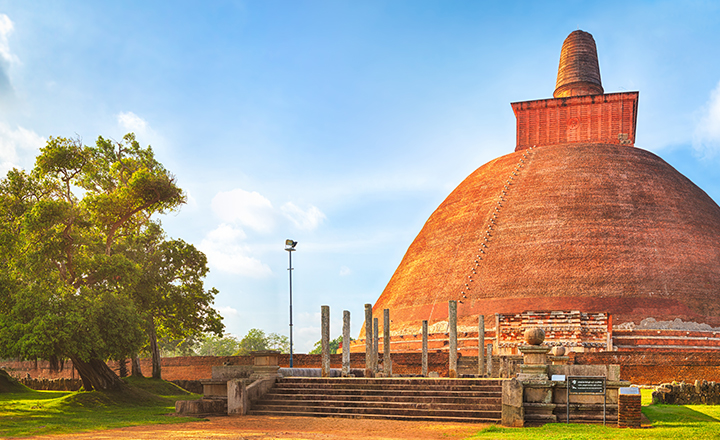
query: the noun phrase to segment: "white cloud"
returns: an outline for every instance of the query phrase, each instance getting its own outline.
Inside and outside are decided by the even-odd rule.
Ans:
[[[226,306],[222,307],[216,307],[216,309],[222,316],[226,318],[230,316],[238,316],[239,313],[238,310],[229,306]]]
[[[281,211],[286,218],[290,219],[297,228],[301,230],[313,230],[319,226],[326,218],[325,214],[320,211],[317,207],[311,205],[306,211],[304,211],[292,202],[288,202],[281,207]]]
[[[701,117],[696,127],[693,139],[693,146],[696,151],[706,158],[714,156],[720,151],[720,82],[711,93],[709,100],[701,110]]]
[[[117,115],[118,124],[124,129],[137,134],[145,134],[148,127],[148,123],[143,119],[134,113],[129,111],[130,112],[122,112]]]
[[[351,274],[353,272],[346,266],[342,266],[340,269],[339,276],[346,276]]]
[[[18,62],[17,56],[11,53],[9,46],[8,36],[14,29],[14,25],[8,16],[4,14],[0,14],[0,57],[9,63],[14,63]]]
[[[214,269],[224,272],[236,274],[256,278],[263,278],[273,274],[268,265],[253,257],[248,256],[251,252],[249,248],[240,242],[246,238],[246,234],[242,229],[236,228],[226,224],[222,224],[206,235],[198,247],[206,254],[210,266]]]
[[[21,127],[13,129],[4,123],[0,123],[0,171],[4,176],[12,167],[23,168],[28,168],[32,165],[34,157],[38,154],[40,148],[45,144],[46,140],[34,132]]]
[[[211,206],[215,214],[223,221],[229,223],[238,223],[259,232],[269,232],[273,229],[275,221],[275,213],[271,203],[267,198],[256,192],[249,192],[238,188],[230,191],[218,193],[212,200]]]

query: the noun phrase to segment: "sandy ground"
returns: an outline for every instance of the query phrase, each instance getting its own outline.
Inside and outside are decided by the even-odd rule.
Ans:
[[[330,418],[245,416],[243,417],[213,417],[207,421],[168,425],[155,425],[124,428],[69,435],[30,437],[34,439],[152,439],[156,440],[173,439],[231,439],[235,440],[294,439],[322,440],[393,439],[412,439],[423,440],[446,439],[462,439],[476,432],[487,425],[466,423],[415,422],[383,420]]]

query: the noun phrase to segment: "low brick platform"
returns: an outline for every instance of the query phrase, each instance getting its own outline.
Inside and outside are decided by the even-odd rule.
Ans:
[[[483,379],[368,378],[283,378],[278,381],[273,389],[260,400],[252,403],[249,415],[256,415],[368,418],[425,421],[500,423],[502,390],[501,380]]]

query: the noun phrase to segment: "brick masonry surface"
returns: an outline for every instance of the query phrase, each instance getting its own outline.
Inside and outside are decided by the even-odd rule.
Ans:
[[[621,352],[569,353],[569,363],[584,365],[601,365],[616,364],[621,366],[621,378],[640,385],[657,385],[675,381],[692,383],[696,380],[702,380],[720,382],[720,353],[697,352],[693,353],[668,353],[649,351],[639,352]],[[210,356],[162,358],[163,378],[167,380],[199,380],[212,378],[212,366],[233,365],[252,365],[252,358],[248,356],[210,357]],[[59,372],[51,372],[46,361],[35,362],[31,361],[24,362],[5,360],[0,362],[0,366],[16,377],[28,377],[41,379],[78,378],[70,362],[66,362],[63,370]],[[421,374],[421,352],[411,353],[392,353],[393,372],[397,374]],[[447,352],[429,352],[429,370],[438,372],[442,376],[448,376],[448,357]],[[294,367],[301,368],[320,368],[320,355],[294,354]],[[351,367],[361,369],[365,366],[363,353],[351,353]],[[331,355],[331,368],[341,368],[341,354]],[[150,359],[142,358],[141,365],[145,375],[150,376]],[[289,355],[283,354],[278,361],[286,368],[289,364]],[[117,372],[119,368],[114,361],[108,364]],[[495,362],[502,362],[495,356]]]
[[[641,423],[641,395],[624,395],[622,394],[618,396],[618,426],[622,427],[639,428]]]

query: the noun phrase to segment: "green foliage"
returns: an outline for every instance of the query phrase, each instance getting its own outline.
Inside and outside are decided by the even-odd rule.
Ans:
[[[251,329],[245,337],[240,342],[236,355],[249,355],[252,351],[267,350],[277,350],[283,353],[289,352],[289,342],[288,337],[274,333],[266,335],[264,331],[259,329]]]
[[[79,140],[51,137],[41,150],[32,173],[12,169],[0,183],[0,357],[56,359],[72,358],[76,366],[87,365],[80,373],[86,386],[103,388],[120,383],[101,361],[110,358],[119,359],[135,353],[157,334],[171,338],[183,338],[203,332],[222,333],[221,317],[210,307],[217,290],[205,290],[202,281],[207,272],[206,257],[193,246],[181,240],[167,240],[159,224],[150,220],[152,215],[177,209],[186,199],[173,176],[155,159],[151,147],[142,148],[131,133],[118,142],[99,137],[94,147],[84,146]]]
[[[141,425],[182,423],[200,419],[183,417],[168,417],[167,414],[174,412],[175,401],[198,398],[202,396],[190,394],[171,383],[155,379],[127,378],[128,388],[122,392],[82,392],[32,391],[20,394],[0,394],[0,437],[20,437],[40,435],[54,435]]]
[[[343,339],[342,335],[333,340],[329,341],[329,354],[336,354],[339,349]],[[308,354],[321,354],[322,348],[322,340],[316,342],[313,349]],[[351,338],[351,342],[355,339]]]
[[[235,354],[239,347],[239,342],[234,336],[226,335],[221,337],[213,335],[206,335],[201,341],[198,348],[195,351],[197,355],[204,356],[231,356]]]

